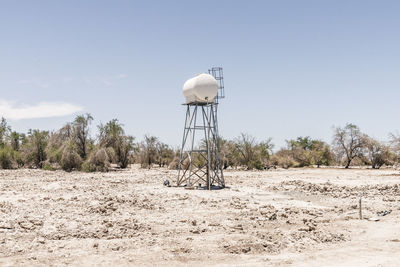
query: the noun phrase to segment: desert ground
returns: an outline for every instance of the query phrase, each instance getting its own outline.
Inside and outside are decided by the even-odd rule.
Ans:
[[[227,170],[225,174],[227,188],[213,191],[199,190],[187,190],[177,187],[165,187],[162,182],[167,179],[172,182],[177,176],[176,170],[160,169],[145,170],[133,165],[130,169],[101,173],[92,173],[32,170],[0,170],[0,266],[36,266],[63,265],[86,266],[129,266],[133,265],[204,266],[214,265],[231,266],[400,266],[400,171],[392,169],[375,170],[367,169],[300,169],[257,171],[243,171]],[[361,194],[363,220],[359,219],[359,202]]]

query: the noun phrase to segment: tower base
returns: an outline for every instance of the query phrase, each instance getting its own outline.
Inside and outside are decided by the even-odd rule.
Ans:
[[[197,188],[212,189],[224,188],[225,184],[220,156],[220,151],[218,129],[216,114],[218,104],[214,102],[212,103],[194,103],[184,104],[187,106],[185,124],[179,163],[178,168],[178,173],[177,186],[184,186],[190,188],[199,187]]]

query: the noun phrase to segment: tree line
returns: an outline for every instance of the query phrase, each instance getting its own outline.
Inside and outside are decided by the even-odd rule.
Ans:
[[[177,169],[181,152],[162,142],[155,136],[145,135],[142,141],[137,142],[134,137],[126,134],[122,123],[115,119],[97,126],[98,134],[94,139],[90,134],[93,118],[90,114],[83,114],[75,117],[73,121],[65,124],[61,129],[54,131],[29,130],[27,134],[15,132],[3,117],[0,123],[0,169],[33,168],[38,168],[46,170],[54,170],[61,169],[67,171],[77,170],[86,172],[107,171],[113,168],[125,168],[134,163],[140,164],[142,168],[150,168],[154,166]],[[390,166],[398,164],[400,160],[400,135],[390,134],[390,142],[386,144],[375,139],[360,131],[359,127],[350,123],[342,127],[334,128],[332,144],[306,136],[286,141],[286,147],[273,151],[274,145],[270,137],[260,142],[250,135],[243,133],[233,140],[219,139],[220,155],[223,168],[256,169],[260,170],[279,167],[285,168],[315,166],[343,166],[347,169],[351,166],[370,166],[377,169],[383,166]]]

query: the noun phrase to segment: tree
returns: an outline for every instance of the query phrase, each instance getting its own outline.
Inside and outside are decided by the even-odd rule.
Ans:
[[[117,119],[114,119],[105,124],[106,125],[101,124],[98,126],[99,134],[99,145],[102,147],[114,147],[116,143],[119,136],[124,135],[123,124],[119,123]]]
[[[46,148],[46,152],[48,163],[51,164],[55,165],[58,167],[62,166],[62,162],[61,162],[64,150],[67,145],[71,145],[71,143],[74,143],[73,136],[73,128],[71,123],[67,123],[67,124],[57,131],[50,134],[48,144]]]
[[[329,145],[322,141],[318,140],[313,140],[312,150],[311,151],[311,155],[313,160],[313,164],[317,165],[318,169],[321,165],[330,166],[334,160],[334,156]]]
[[[8,124],[5,118],[3,117],[1,118],[0,127],[0,147],[4,147],[6,143],[6,139],[11,131],[11,127]]]
[[[77,149],[77,153],[79,154],[82,159],[86,159],[88,152],[88,147],[91,142],[90,138],[89,137],[89,127],[93,118],[89,113],[86,114],[77,116],[72,124],[73,133],[74,141],[76,144]]]
[[[237,157],[237,160],[240,165],[245,166],[249,169],[265,169],[267,166],[267,162],[272,152],[273,145],[270,138],[263,142],[257,143],[255,138],[247,134],[242,133],[239,137],[235,139],[234,144],[235,142],[235,153]]]
[[[290,140],[286,141],[289,149],[293,150],[297,148],[300,148],[306,150],[311,150],[313,149],[313,145],[315,141],[310,137],[308,136],[304,137],[297,137],[297,139],[295,140]]]
[[[10,134],[10,144],[13,150],[18,151],[20,148],[21,144],[25,142],[25,134],[21,134],[15,131],[12,131]]]
[[[235,139],[235,146],[236,150],[238,153],[238,159],[240,164],[249,168],[252,168],[253,163],[256,161],[255,152],[256,141],[255,138],[247,134],[243,133],[241,133],[241,135]]]
[[[395,159],[395,155],[391,152],[389,147],[374,139],[368,136],[365,136],[364,143],[365,141],[365,146],[367,163],[371,165],[373,169],[378,169],[382,166],[386,164],[387,165],[391,165],[394,163]]]
[[[71,141],[64,145],[63,148],[60,164],[63,170],[70,172],[73,170],[80,170],[82,163],[82,159],[78,153],[77,152],[76,145],[75,143]]]
[[[172,161],[174,157],[174,151],[166,144],[160,141],[158,141],[156,145],[156,162],[159,166],[160,167],[164,167],[165,165],[169,165]]]
[[[117,160],[118,163],[120,168],[127,168],[130,162],[131,155],[134,148],[134,137],[130,136],[126,136],[124,135],[118,137],[116,144],[114,149],[116,154]]]
[[[142,168],[151,168],[152,164],[156,162],[157,160],[158,155],[157,146],[159,142],[157,137],[153,136],[145,135],[144,138],[139,147],[140,160]]]
[[[106,149],[106,151],[110,151],[111,148],[113,152],[107,152],[114,155],[109,155],[110,158],[115,158],[116,162],[121,168],[125,168],[128,166],[134,147],[134,137],[130,136],[126,136],[123,129],[123,124],[119,123],[117,119],[113,119],[104,125],[102,124],[98,125],[99,133],[99,146]]]
[[[393,151],[397,157],[397,161],[398,160],[400,159],[400,134],[398,133],[391,133],[389,134],[390,144],[389,142],[390,146],[392,152]]]
[[[268,139],[259,143],[256,147],[258,156],[260,159],[264,167],[268,165],[268,161],[269,161],[272,154],[272,150],[274,146],[274,145],[272,142],[272,138],[268,138]]]
[[[238,157],[238,152],[236,149],[236,144],[231,140],[227,140],[220,137],[219,141],[220,151],[220,157],[223,169],[227,169],[229,166],[233,167],[237,167],[239,164],[238,160],[239,156]]]
[[[343,128],[339,127],[335,128],[334,138],[333,143],[339,155],[344,156],[345,164],[345,168],[349,168],[350,165],[353,159],[362,157],[363,153],[363,150],[365,146],[364,140],[364,134],[360,131],[359,127],[353,124],[349,123]]]
[[[22,148],[23,154],[25,158],[25,162],[29,163],[38,168],[42,168],[43,164],[47,157],[46,152],[46,147],[48,143],[49,137],[49,132],[47,131],[33,130],[29,130],[26,144],[24,144]]]
[[[300,167],[315,165],[319,167],[322,165],[329,165],[333,160],[333,155],[328,144],[320,140],[314,139],[308,136],[304,137],[299,137],[295,140],[290,140],[286,141],[288,145],[288,149],[292,153],[282,153],[280,154],[286,156],[292,155],[292,162],[294,162],[295,166]],[[285,162],[290,162],[286,160]]]

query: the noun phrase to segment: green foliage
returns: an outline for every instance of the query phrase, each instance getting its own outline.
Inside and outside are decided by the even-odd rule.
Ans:
[[[295,140],[287,140],[287,150],[284,154],[282,151],[281,155],[283,155],[284,159],[275,159],[286,166],[290,165],[298,167],[302,167],[315,165],[319,166],[324,165],[330,165],[334,160],[333,154],[330,149],[329,145],[324,142],[319,140],[315,140],[308,136],[306,137],[299,137]],[[287,158],[290,157],[290,159]]]
[[[62,153],[61,162],[60,166],[61,164],[62,169],[69,172],[73,170],[80,170],[81,168],[82,163],[82,159],[78,153],[77,154],[77,149],[72,142],[66,146],[65,147]]]
[[[48,171],[53,171],[56,169],[54,168],[53,167],[49,162],[45,162],[43,165],[42,169]]]
[[[263,169],[268,168],[270,156],[272,152],[273,145],[270,138],[263,142],[257,142],[255,138],[247,134],[242,133],[241,135],[234,140],[234,147],[231,147],[235,150],[230,153],[233,159],[232,160],[235,164],[246,167],[248,169]]]
[[[275,166],[278,166],[286,169],[288,168],[295,167],[299,167],[299,163],[293,159],[293,153],[291,150],[285,149],[280,149],[276,154],[272,156],[271,160],[271,164]]]
[[[151,167],[154,163],[159,162],[162,160],[159,152],[158,149],[162,150],[164,148],[158,143],[160,143],[157,137],[153,136],[145,135],[144,138],[143,142],[140,143],[137,150],[138,158],[142,168],[151,168]]]
[[[74,142],[76,146],[77,152],[83,160],[84,159],[85,159],[89,151],[88,151],[91,145],[92,141],[89,137],[89,127],[93,118],[89,113],[86,114],[77,116],[73,122],[72,125],[72,137]]]
[[[166,144],[159,141],[156,145],[156,162],[160,168],[161,167],[168,166],[172,161],[174,157],[174,151]]]
[[[50,132],[31,129],[27,135],[12,131],[6,120],[2,118],[0,122],[0,168],[5,169],[17,168],[23,166],[41,168],[45,170],[55,170],[61,168],[66,171],[81,170],[89,172],[100,171],[108,171],[111,167],[111,163],[117,164],[121,168],[126,168],[130,163],[139,162],[143,168],[149,168],[154,165],[161,167],[177,168],[180,160],[180,151],[172,148],[154,136],[146,135],[141,143],[134,143],[134,138],[125,134],[122,124],[116,118],[103,125],[98,125],[99,135],[97,143],[90,136],[90,127],[93,117],[89,114],[76,116],[73,122],[67,124],[56,132]],[[219,155],[224,169],[241,167],[262,170],[277,166],[285,168],[296,167],[330,165],[340,162],[347,167],[354,164],[362,165],[367,163],[375,169],[385,165],[393,165],[400,161],[400,137],[392,134],[392,146],[386,145],[362,133],[355,124],[346,124],[344,128],[336,127],[333,142],[333,149],[323,141],[306,136],[287,141],[287,147],[273,153],[273,145],[270,138],[260,142],[250,135],[243,133],[233,140],[218,139]],[[186,168],[190,162],[204,167],[206,160],[194,151],[191,158],[187,158],[183,164]],[[199,148],[204,148],[207,144],[203,142]]]
[[[335,128],[335,131],[333,143],[339,158],[345,162],[345,168],[349,168],[352,161],[356,158],[363,158],[363,150],[365,146],[364,140],[365,142],[364,134],[360,131],[359,127],[353,124],[349,123],[343,128],[339,127]]]
[[[14,157],[13,153],[14,151],[9,147],[4,147],[0,148],[0,167],[3,169],[12,169],[13,167],[13,163]]]
[[[49,132],[47,131],[34,130],[30,130],[27,137],[26,143],[22,146],[21,150],[26,163],[30,165],[38,168],[42,168],[44,162],[47,158],[46,150],[49,138]]]
[[[11,129],[7,122],[5,118],[2,117],[1,119],[0,126],[0,148],[4,147],[6,144],[6,139],[11,131]]]
[[[0,168],[3,169],[12,169],[22,167],[24,163],[22,158],[19,152],[12,149],[12,147],[8,145],[6,145],[0,148]]]
[[[368,136],[364,136],[365,152],[365,162],[370,165],[375,169],[379,169],[380,168],[384,165],[392,165],[395,163],[396,159],[396,155],[391,151],[390,150],[389,146],[387,146],[376,140]]]
[[[25,134],[21,134],[15,131],[11,131],[9,139],[10,139],[10,144],[13,150],[18,151],[20,148],[22,144],[26,142],[26,139]]]
[[[99,146],[103,148],[107,148],[112,148],[114,152],[110,152],[110,149],[108,149],[108,154],[114,154],[112,158],[113,158],[120,168],[125,168],[129,165],[134,148],[134,138],[131,136],[126,136],[123,129],[123,125],[119,123],[117,119],[113,119],[106,124],[98,126],[99,132]]]

